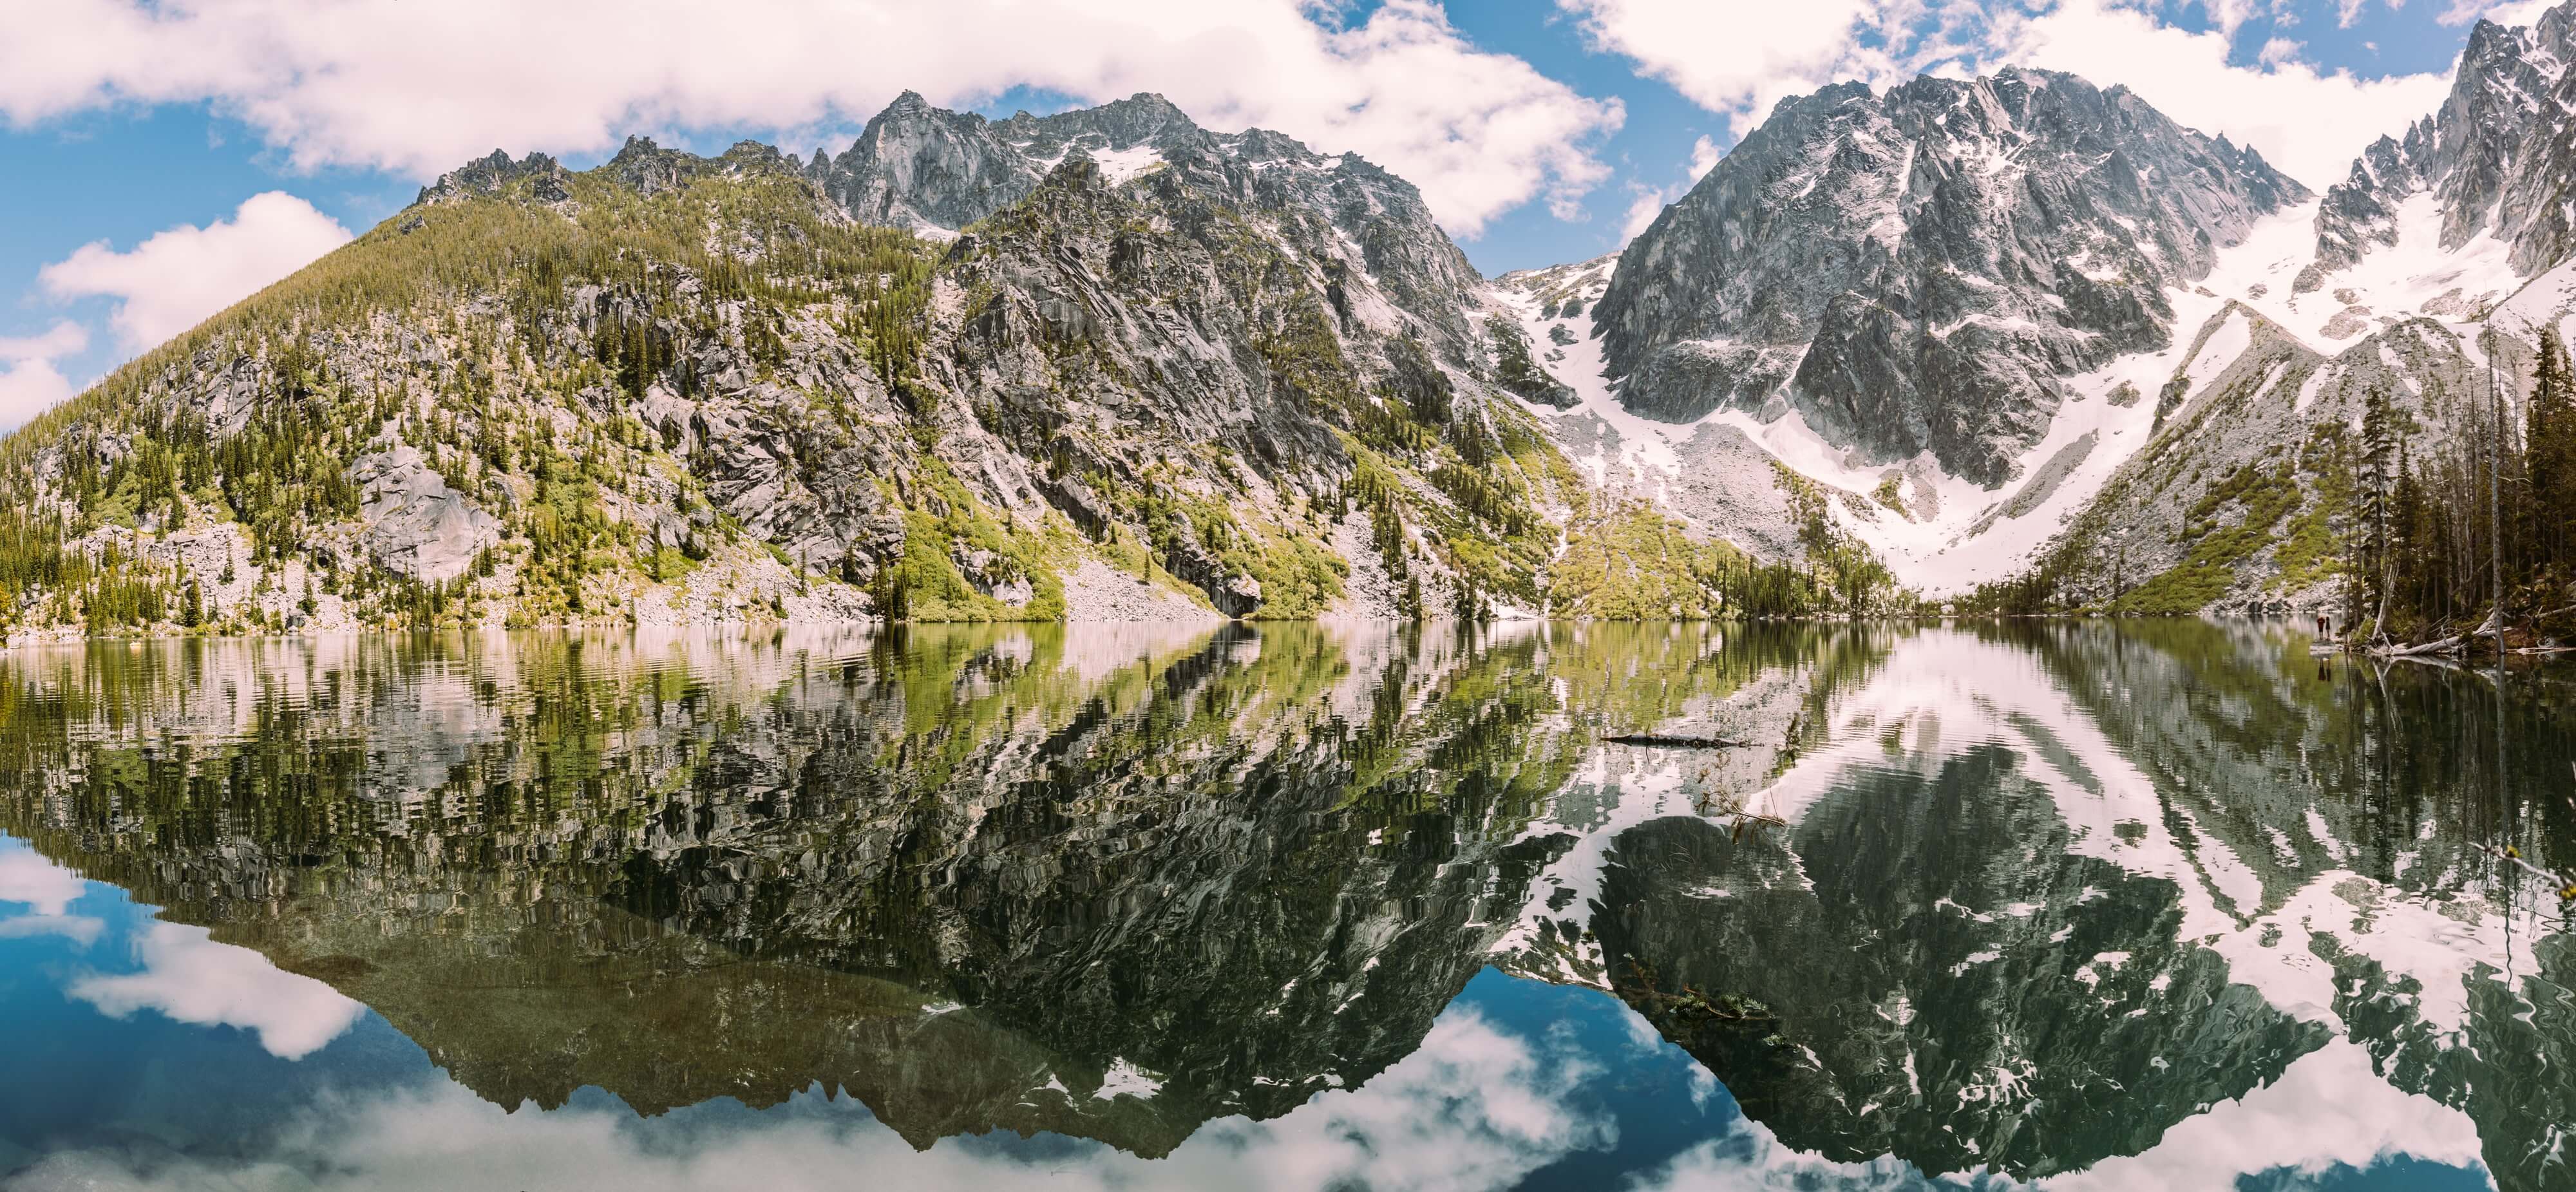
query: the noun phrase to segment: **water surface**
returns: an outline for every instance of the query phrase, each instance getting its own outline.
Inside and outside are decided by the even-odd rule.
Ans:
[[[537,635],[107,644],[0,654],[0,1183],[10,1188],[1977,1188],[2559,1188],[2576,1186],[2576,921],[2548,886],[2484,851],[2511,844],[2542,866],[2576,871],[2576,674],[2317,662],[2301,636],[2262,627],[2163,622],[2012,627],[1513,626],[1479,632],[1051,627],[673,638]],[[1741,749],[1656,749],[1601,740],[1642,729],[1733,739]]]

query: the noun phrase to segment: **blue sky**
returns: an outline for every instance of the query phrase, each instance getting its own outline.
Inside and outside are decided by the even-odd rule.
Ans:
[[[2186,124],[2236,135],[2315,187],[2331,182],[2361,143],[2435,107],[2481,0],[2240,0],[1909,0],[1899,9],[1858,0],[1806,0],[1794,7],[1726,0],[1429,0],[1052,3],[969,12],[1004,0],[963,0],[930,14],[887,0],[765,0],[726,21],[681,0],[573,0],[532,10],[508,0],[318,0],[309,20],[267,22],[211,0],[63,0],[16,18],[0,62],[0,249],[0,426],[404,207],[428,176],[491,148],[552,151],[578,167],[603,159],[630,130],[706,151],[744,137],[839,150],[878,106],[908,86],[943,104],[1005,116],[1160,90],[1212,127],[1274,126],[1329,150],[1355,149],[1416,181],[1477,266],[1488,274],[1609,253],[1782,97],[1849,76],[1884,85],[1920,72],[1979,73],[2016,61],[2128,84]],[[2498,14],[2518,24],[2538,10],[2527,0]]]

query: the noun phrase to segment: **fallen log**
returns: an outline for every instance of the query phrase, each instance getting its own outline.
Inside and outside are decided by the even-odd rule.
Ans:
[[[2510,846],[2502,848],[2478,842],[2472,848],[2509,863],[2532,875],[2543,879],[2554,887],[2553,891],[2564,901],[2576,901],[2576,879],[2536,865],[2522,858],[2518,849]]]
[[[1750,747],[1752,743],[1714,737],[1645,733],[1608,735],[1601,739],[1608,743],[1653,747],[1686,748],[1737,748]]]
[[[2378,657],[2408,657],[2451,652],[2465,648],[2466,636],[2457,635],[2432,642],[2416,645],[2402,645],[2372,648],[2369,653]]]

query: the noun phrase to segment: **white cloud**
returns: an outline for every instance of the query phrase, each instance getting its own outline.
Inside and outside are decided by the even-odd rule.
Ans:
[[[88,332],[76,322],[59,321],[46,331],[31,337],[0,337],[0,430],[12,429],[72,395],[74,388],[54,361],[87,349]],[[0,857],[0,868],[9,864],[8,857]],[[8,900],[6,892],[0,892],[0,900]]]
[[[2322,72],[2306,62],[2267,56],[2262,67],[2229,66],[2229,39],[2212,32],[2194,33],[2161,24],[2145,13],[2092,0],[2068,0],[2053,11],[2018,24],[2000,46],[1995,59],[2072,72],[2102,86],[2125,85],[2179,123],[2253,146],[2278,168],[2316,189],[2342,179],[2360,150],[2378,136],[2394,134],[2440,105],[2449,87],[2448,71],[2365,80],[2344,71]]]
[[[1842,77],[1866,77],[1869,61],[1854,39],[1858,26],[1881,7],[1864,0],[1820,0],[1785,4],[1759,0],[1557,0],[1560,8],[1575,15],[1594,46],[1632,58],[1644,74],[1663,80],[1701,107],[1735,117],[1738,132],[1748,131],[1779,99],[1811,90]]]
[[[1867,1162],[1838,1162],[1790,1149],[1768,1127],[1748,1119],[1736,1119],[1727,1133],[1679,1152],[1661,1166],[1633,1175],[1624,1186],[1626,1192],[1755,1192],[1767,1189],[1907,1189],[1924,1187],[1926,1180],[1910,1165],[1886,1155]],[[2015,1187],[2010,1181],[1995,1180],[1996,1186]]]
[[[0,852],[0,902],[27,904],[37,916],[56,916],[64,914],[71,902],[82,896],[86,884],[78,875],[23,847],[13,847]],[[7,359],[7,345],[26,341],[0,340],[0,359]]]
[[[110,320],[128,348],[139,349],[159,344],[351,239],[349,230],[295,196],[271,190],[244,200],[230,220],[219,220],[201,228],[185,225],[159,232],[128,251],[118,253],[103,241],[89,244],[39,271],[40,284],[57,299],[106,296],[119,303]]]
[[[1217,5],[1188,0],[965,0],[934,6],[895,0],[768,0],[715,9],[687,0],[572,0],[533,6],[513,0],[318,0],[311,4],[255,0],[62,0],[26,8],[0,47],[0,115],[19,125],[117,104],[206,102],[251,124],[299,165],[366,164],[427,178],[496,147],[566,153],[606,150],[625,132],[657,128],[813,129],[869,116],[906,86],[954,106],[1025,84],[1097,101],[1157,90],[1212,128],[1273,127],[1331,151],[1355,150],[1413,180],[1449,229],[1471,236],[1496,214],[1539,196],[1561,206],[1607,173],[1583,142],[1619,124],[1620,105],[1585,98],[1512,56],[1480,51],[1459,35],[1433,0],[1391,0],[1354,26],[1341,21],[1339,5],[1270,0]]]
[[[1673,186],[1655,187],[1631,182],[1630,189],[1634,197],[1626,213],[1622,233],[1623,239],[1632,239],[1646,229],[1665,207],[1685,193],[1712,169],[1723,156],[1723,152],[1710,137],[1702,136],[1695,139],[1686,177]]]
[[[1623,241],[1633,239],[1647,229],[1666,206],[1671,202],[1672,196],[1664,189],[1631,184],[1632,200],[1624,215],[1621,233]]]
[[[1723,155],[1723,150],[1709,137],[1703,136],[1695,139],[1689,167],[1692,183],[1714,168]]]
[[[87,976],[74,981],[68,993],[119,1019],[143,1009],[155,1010],[176,1021],[208,1025],[227,1025],[254,1031],[267,1051],[285,1059],[298,1059],[320,1048],[356,1023],[364,1008],[319,980],[280,970],[253,949],[213,942],[207,928],[157,921],[136,938],[136,950],[145,967],[137,973]]]
[[[2436,20],[2445,24],[2460,24],[2479,17],[2510,27],[2528,26],[2538,21],[2541,16],[2563,0],[2486,0],[2482,3],[2475,0],[2454,0],[2453,6]],[[2468,11],[2454,20],[2454,13],[2464,9]]]
[[[2125,85],[2180,123],[2252,145],[2279,168],[2315,188],[2340,180],[2364,145],[2434,110],[2448,89],[2447,71],[2367,80],[2300,61],[2298,43],[2274,38],[2251,65],[2230,65],[2231,37],[2215,30],[2195,33],[2162,23],[2151,9],[2102,0],[2040,0],[2030,8],[1934,0],[1880,6],[1833,0],[1813,5],[1768,5],[1739,0],[1697,5],[1683,0],[1560,0],[1600,48],[1626,56],[1707,109],[1730,117],[1738,134],[1751,130],[1778,100],[1851,78],[1882,88],[1924,73],[1958,77],[2018,64],[2067,71],[2102,86]],[[2204,5],[2214,23],[2233,31],[2257,10],[2251,0],[2213,0]]]
[[[2137,1155],[2112,1157],[2089,1169],[2042,1178],[2033,1186],[1997,1179],[1999,1187],[2035,1187],[2052,1192],[2138,1192],[2239,1186],[2244,1176],[2286,1171],[2313,1179],[2339,1166],[2366,1170],[2388,1157],[2405,1156],[2454,1167],[2475,1167],[2482,1162],[2477,1127],[2462,1111],[2397,1089],[2375,1073],[2367,1050],[2348,1040],[2337,1039],[2295,1060],[2272,1082],[2173,1125],[2151,1148]],[[1888,1156],[1857,1163],[1831,1161],[1786,1147],[1760,1123],[1739,1119],[1728,1134],[1699,1144],[1628,1183],[1629,1192],[1741,1192],[1777,1188],[1914,1188],[1926,1182],[1913,1168]]]
[[[30,1186],[120,1188],[232,1186],[278,1170],[297,1170],[321,1189],[612,1188],[643,1192],[752,1187],[790,1192],[851,1187],[851,1172],[865,1172],[867,1187],[976,1192],[1037,1182],[1073,1190],[1156,1192],[1222,1188],[1258,1191],[1364,1186],[1382,1192],[1463,1192],[1508,1186],[1576,1150],[1611,1145],[1615,1129],[1605,1116],[1574,1104],[1575,1087],[1607,1075],[1554,1048],[1497,1029],[1472,1011],[1453,1009],[1442,1014],[1419,1049],[1358,1089],[1327,1091],[1281,1118],[1257,1123],[1236,1116],[1209,1123],[1166,1158],[1146,1161],[1097,1144],[1076,1144],[1038,1158],[1040,1170],[1005,1150],[943,1144],[918,1152],[844,1098],[846,1111],[775,1115],[725,1129],[647,1134],[623,1108],[514,1113],[482,1101],[449,1080],[382,1097],[325,1103],[280,1131],[283,1154],[243,1170],[216,1171],[185,1160],[142,1173],[122,1168],[118,1151],[56,1156],[22,1174]]]
[[[2490,11],[2502,6],[2494,0],[2452,0],[2436,18],[2437,23],[2446,26],[2457,26],[2467,24]]]
[[[105,920],[90,916],[36,914],[0,919],[0,938],[27,938],[47,936],[57,936],[70,940],[76,947],[87,949],[105,929]]]
[[[2256,13],[2255,0],[2199,0],[2200,5],[2206,14],[2209,21],[2223,36],[2232,39],[2237,31]]]

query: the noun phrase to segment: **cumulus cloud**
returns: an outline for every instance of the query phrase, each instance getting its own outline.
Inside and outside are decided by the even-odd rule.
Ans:
[[[2301,46],[2284,38],[2267,42],[2251,65],[2231,65],[2232,33],[2258,10],[2247,0],[2216,0],[2204,6],[2217,29],[2196,33],[2163,23],[2150,9],[2100,0],[2043,0],[2028,7],[1940,0],[1881,6],[1834,0],[1814,5],[1767,5],[1745,0],[1700,4],[1679,0],[1558,0],[1600,49],[1621,54],[1746,133],[1781,99],[1851,78],[1882,88],[1924,73],[1961,76],[2018,64],[2071,72],[2102,86],[2125,85],[2180,123],[2252,145],[2282,170],[2317,188],[2340,179],[2370,139],[2399,130],[2439,105],[2448,87],[2447,71],[2366,80],[2344,70],[2324,71],[2300,59]]]
[[[1684,194],[1714,167],[1724,153],[1711,138],[1702,135],[1695,140],[1685,177],[1673,185],[1657,187],[1638,182],[1628,184],[1633,197],[1625,216],[1622,234],[1624,238],[1634,238],[1648,227],[1664,208]]]
[[[58,300],[102,296],[117,301],[111,320],[127,347],[139,349],[158,344],[352,239],[348,229],[294,195],[272,190],[244,200],[231,218],[199,227],[183,225],[160,232],[122,253],[103,241],[82,246],[67,259],[44,266],[39,275],[40,284]]]
[[[70,940],[76,947],[87,949],[105,929],[104,920],[91,916],[35,914],[0,919],[0,939],[55,936]]]
[[[1630,57],[1642,72],[1665,82],[1702,107],[1735,117],[1739,133],[1748,130],[1778,99],[1809,90],[1840,77],[1866,77],[1884,63],[1858,45],[1860,26],[1882,7],[1864,0],[1830,0],[1785,4],[1747,0],[1558,0],[1596,47]]]
[[[28,905],[36,915],[62,915],[70,903],[82,896],[86,884],[78,875],[23,847],[13,847],[0,852],[0,901]],[[18,341],[0,340],[0,358],[5,358],[6,345]]]
[[[256,1032],[264,1049],[284,1059],[299,1059],[331,1041],[357,1021],[364,1008],[319,980],[280,970],[253,949],[213,942],[207,928],[157,921],[136,938],[136,951],[145,967],[136,973],[85,976],[73,982],[68,993],[119,1019],[148,1008],[183,1023],[233,1026]]]
[[[72,395],[74,389],[55,361],[87,349],[88,332],[76,322],[60,321],[44,332],[30,337],[0,337],[0,431],[16,427]],[[4,883],[0,883],[0,900],[9,900]],[[9,856],[0,856],[0,869],[9,865]]]
[[[761,1118],[726,1130],[674,1130],[655,1140],[624,1110],[570,1109],[517,1113],[485,1103],[451,1081],[441,1080],[388,1096],[325,1104],[282,1131],[280,1160],[326,1189],[404,1189],[601,1187],[656,1192],[717,1188],[818,1189],[848,1187],[851,1172],[865,1172],[876,1187],[975,1192],[1033,1182],[1028,1160],[1003,1150],[944,1144],[917,1152],[850,1103]],[[1451,1009],[1437,1021],[1420,1049],[1358,1089],[1327,1092],[1279,1119],[1258,1123],[1233,1117],[1209,1124],[1166,1158],[1146,1161],[1096,1144],[1075,1144],[1040,1160],[1049,1187],[1126,1192],[1230,1188],[1254,1191],[1363,1186],[1383,1192],[1462,1192],[1507,1186],[1578,1149],[1612,1143],[1609,1119],[1575,1103],[1575,1087],[1606,1075],[1554,1047],[1497,1029],[1474,1012]],[[30,1185],[123,1188],[230,1186],[245,1173],[183,1162],[142,1173],[123,1167],[117,1154],[59,1155],[24,1174]]]
[[[2472,0],[2465,4],[2455,0],[2454,8],[2465,8],[2470,10],[2457,21],[2451,21],[2452,11],[2447,9],[2440,19],[2445,23],[2461,23],[2479,17],[2510,27],[2527,26],[2537,22],[2543,14],[2563,0],[2486,0],[2479,2]]]
[[[1457,33],[1434,0],[1391,0],[1353,24],[1340,5],[1274,0],[1215,5],[1189,0],[964,0],[933,6],[894,0],[764,0],[717,10],[686,0],[572,0],[533,6],[510,0],[329,0],[292,4],[255,0],[60,0],[31,8],[0,47],[0,117],[19,125],[113,105],[206,102],[251,124],[300,167],[355,163],[427,178],[495,147],[565,153],[605,150],[628,130],[708,128],[812,129],[868,117],[906,86],[956,106],[1023,84],[1095,101],[1158,90],[1212,128],[1274,127],[1330,151],[1355,150],[1417,182],[1445,227],[1470,236],[1494,215],[1537,197],[1562,209],[1607,173],[1583,143],[1621,122],[1620,105],[1586,98],[1513,56],[1480,51]]]
[[[2232,40],[2236,32],[2259,11],[2255,0],[2198,0],[2209,22],[2224,36]]]
[[[1740,1118],[1729,1132],[1689,1147],[1658,1167],[1639,1173],[1626,1183],[1624,1192],[1753,1192],[1831,1187],[1849,1192],[1872,1189],[1918,1189],[1929,1183],[1912,1165],[1884,1156],[1865,1162],[1839,1162],[1796,1151],[1780,1143],[1769,1128]],[[2009,1182],[1996,1180],[1997,1187],[2013,1187]]]
[[[2179,123],[2251,145],[2281,170],[2318,189],[2342,178],[2361,149],[2378,136],[2396,133],[2441,105],[2449,86],[2448,71],[2365,80],[2343,70],[2326,71],[2285,57],[2248,68],[2228,65],[2229,39],[2163,25],[2146,13],[2090,0],[2072,0],[2012,31],[1998,58],[2073,73],[2102,85],[2123,84]]]

